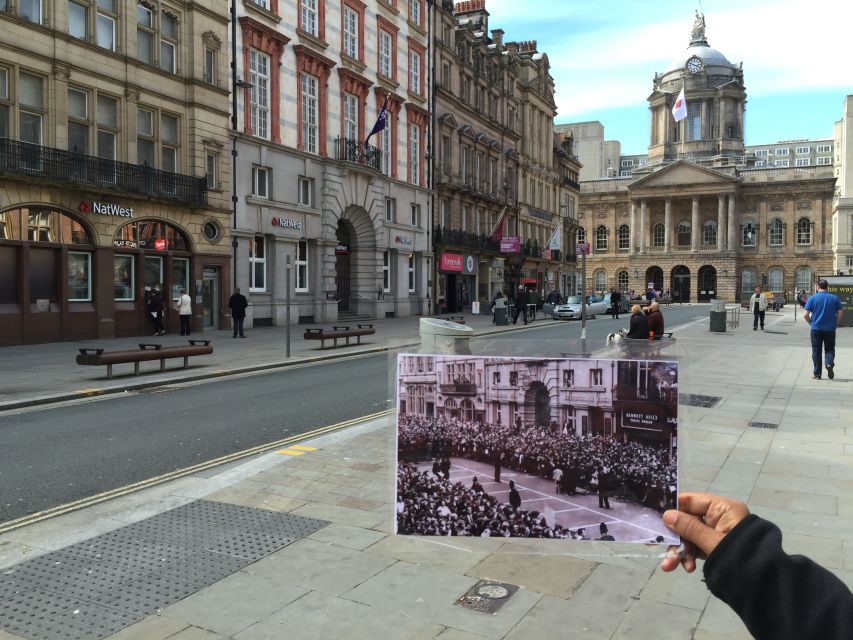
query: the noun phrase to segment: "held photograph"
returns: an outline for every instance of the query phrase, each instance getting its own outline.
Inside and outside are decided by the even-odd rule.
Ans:
[[[397,535],[511,537],[677,544],[679,539],[662,523],[661,514],[677,504],[678,364],[669,361],[568,358],[530,358],[405,354],[398,356],[396,384],[397,406],[396,531]]]

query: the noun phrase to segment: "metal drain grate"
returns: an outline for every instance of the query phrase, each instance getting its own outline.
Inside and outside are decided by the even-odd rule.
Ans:
[[[750,422],[749,425],[750,427],[764,429],[774,429],[774,430],[778,428],[778,424],[774,423],[758,422]]]
[[[683,405],[707,408],[714,408],[721,402],[722,398],[717,396],[712,396],[693,394],[679,394],[679,403]]]
[[[519,587],[515,585],[487,580],[480,580],[458,599],[455,604],[477,611],[492,614],[496,613],[517,591]]]
[[[199,500],[0,571],[0,629],[31,640],[100,640],[170,604],[176,602],[327,525],[325,521],[219,502]]]

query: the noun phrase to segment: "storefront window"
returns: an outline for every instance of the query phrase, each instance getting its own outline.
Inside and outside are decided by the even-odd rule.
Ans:
[[[8,210],[0,214],[0,239],[13,240],[26,240],[36,242],[48,242],[61,244],[88,245],[92,244],[88,234],[82,224],[68,214],[48,209],[32,207]]]
[[[169,223],[155,220],[141,220],[128,223],[117,230],[113,243],[114,247],[147,249],[158,251],[190,251],[190,243],[183,232]]]
[[[29,253],[30,261],[29,275],[30,294],[32,303],[45,299],[50,301],[57,302],[56,258],[58,251],[51,249],[40,249],[32,248]]]
[[[91,254],[79,252],[68,252],[68,268],[67,272],[68,284],[68,302],[92,301],[91,283]]]
[[[0,304],[5,303],[18,303],[18,265],[17,248],[12,246],[0,246]]]
[[[134,256],[122,255],[115,255],[113,259],[114,265],[114,299],[117,301],[131,301],[135,299],[135,281]]]
[[[296,282],[295,290],[301,292],[308,292],[308,243],[304,240],[300,240],[297,245],[296,266]]]
[[[144,261],[144,284],[146,288],[156,288],[160,291],[163,281],[163,260],[161,257],[145,256]]]
[[[183,289],[188,292],[190,291],[189,284],[189,260],[185,258],[174,258],[172,261],[171,288],[172,286],[172,299],[177,301],[180,296],[180,290]]]

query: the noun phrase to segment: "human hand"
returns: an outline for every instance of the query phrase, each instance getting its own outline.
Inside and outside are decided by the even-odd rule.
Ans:
[[[706,558],[717,546],[724,536],[749,514],[749,510],[743,502],[706,493],[683,493],[678,497],[679,509],[666,511],[663,516],[664,523],[674,532],[681,536],[685,547],[681,554],[676,551],[677,547],[671,547],[661,564],[661,569],[666,572],[674,571],[680,563],[689,574],[695,570],[697,557]]]

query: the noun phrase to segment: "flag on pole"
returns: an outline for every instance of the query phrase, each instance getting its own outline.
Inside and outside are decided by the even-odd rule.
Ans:
[[[687,117],[687,105],[684,92],[684,88],[683,86],[672,108],[672,112],[675,122],[679,122]]]
[[[387,120],[387,112],[389,93],[386,93],[386,96],[376,121],[371,131],[367,137],[364,144],[366,149],[369,145],[369,141],[372,136],[379,133],[386,128]]]
[[[505,219],[505,215],[507,210],[506,206],[496,221],[496,222],[489,235],[489,240],[496,242],[500,242],[504,235]]]
[[[561,250],[561,223],[557,225],[546,246],[549,250]]]

